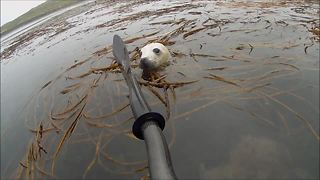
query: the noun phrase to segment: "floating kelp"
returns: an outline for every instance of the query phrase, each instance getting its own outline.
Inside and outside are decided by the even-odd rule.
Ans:
[[[1,53],[1,60],[10,58],[14,53],[20,49],[22,49],[27,46],[31,44],[33,40],[45,36],[49,36],[49,39],[44,40],[48,41],[58,35],[69,29],[70,29],[75,26],[70,24],[65,21],[62,22],[52,23],[50,27],[46,27],[42,29],[37,29],[30,32],[27,32],[17,37],[14,41],[10,43],[8,47],[4,49]]]
[[[185,38],[194,34],[205,29],[206,28],[202,27],[200,28],[194,29],[184,34],[183,36],[184,40]]]
[[[240,87],[238,84],[230,80],[228,80],[224,78],[213,74],[209,74],[210,76],[209,77],[205,77],[205,78],[212,79],[223,82],[234,85]]]

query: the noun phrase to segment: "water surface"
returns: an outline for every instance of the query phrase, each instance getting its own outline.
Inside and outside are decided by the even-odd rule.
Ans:
[[[167,124],[164,132],[169,145],[173,163],[177,176],[181,179],[214,179],[229,178],[266,179],[319,178],[319,4],[315,1],[195,1],[191,2],[171,1],[152,2],[136,1],[112,3],[107,1],[98,1],[76,7],[21,34],[7,39],[1,50],[1,178],[81,178],[138,179],[148,177],[147,161],[144,143],[134,138],[130,131],[133,120],[127,96],[128,90],[118,67],[114,64],[111,44],[114,33],[120,35],[127,43],[135,73],[140,77],[141,71],[135,66],[139,60],[137,49],[150,42],[163,42],[171,52],[171,64],[158,74],[166,76],[162,84],[142,88],[153,109],[162,113],[167,117]]]

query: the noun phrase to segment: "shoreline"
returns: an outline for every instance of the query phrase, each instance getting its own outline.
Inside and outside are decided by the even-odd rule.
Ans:
[[[83,2],[83,0],[79,0],[61,1],[51,1],[49,0],[33,8],[24,14],[9,22],[1,26],[1,31],[0,36],[3,37],[20,28],[34,21],[36,21],[55,12],[79,3]]]

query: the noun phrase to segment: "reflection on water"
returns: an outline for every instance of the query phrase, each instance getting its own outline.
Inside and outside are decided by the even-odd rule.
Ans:
[[[103,1],[97,1],[75,8],[15,38],[2,50],[1,115],[1,164],[2,178],[82,178],[148,178],[148,172],[144,143],[134,137],[130,131],[133,120],[127,96],[128,90],[117,65],[113,61],[111,39],[115,33],[124,38],[129,50],[135,74],[141,75],[141,71],[137,68],[138,48],[149,42],[161,42],[168,47],[172,55],[171,65],[158,74],[158,80],[151,82],[140,80],[144,92],[153,109],[162,113],[168,118],[165,133],[170,149],[175,170],[179,178],[200,178],[204,179],[223,178],[319,178],[319,19],[319,5],[312,1],[278,1],[245,1],[241,2],[223,1],[195,1],[191,3],[175,2],[146,2],[134,1],[115,4]]]
[[[269,179],[275,177],[283,179],[301,178],[305,178],[307,174],[301,174],[301,170],[296,168],[289,154],[289,150],[276,142],[270,139],[264,138],[258,138],[249,136],[241,138],[241,139],[230,153],[229,158],[223,165],[211,169],[203,167],[203,174],[205,179],[210,179],[215,178],[219,179],[224,178],[232,178],[232,179],[241,177],[245,178],[254,179],[258,177],[265,179]],[[289,170],[294,168],[294,171]]]

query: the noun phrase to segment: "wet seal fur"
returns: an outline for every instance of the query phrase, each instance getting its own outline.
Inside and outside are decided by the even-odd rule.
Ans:
[[[148,44],[141,49],[141,57],[139,66],[144,72],[151,71],[156,71],[169,65],[169,61],[168,60],[170,56],[170,52],[169,51],[163,44],[159,43],[152,43]]]

